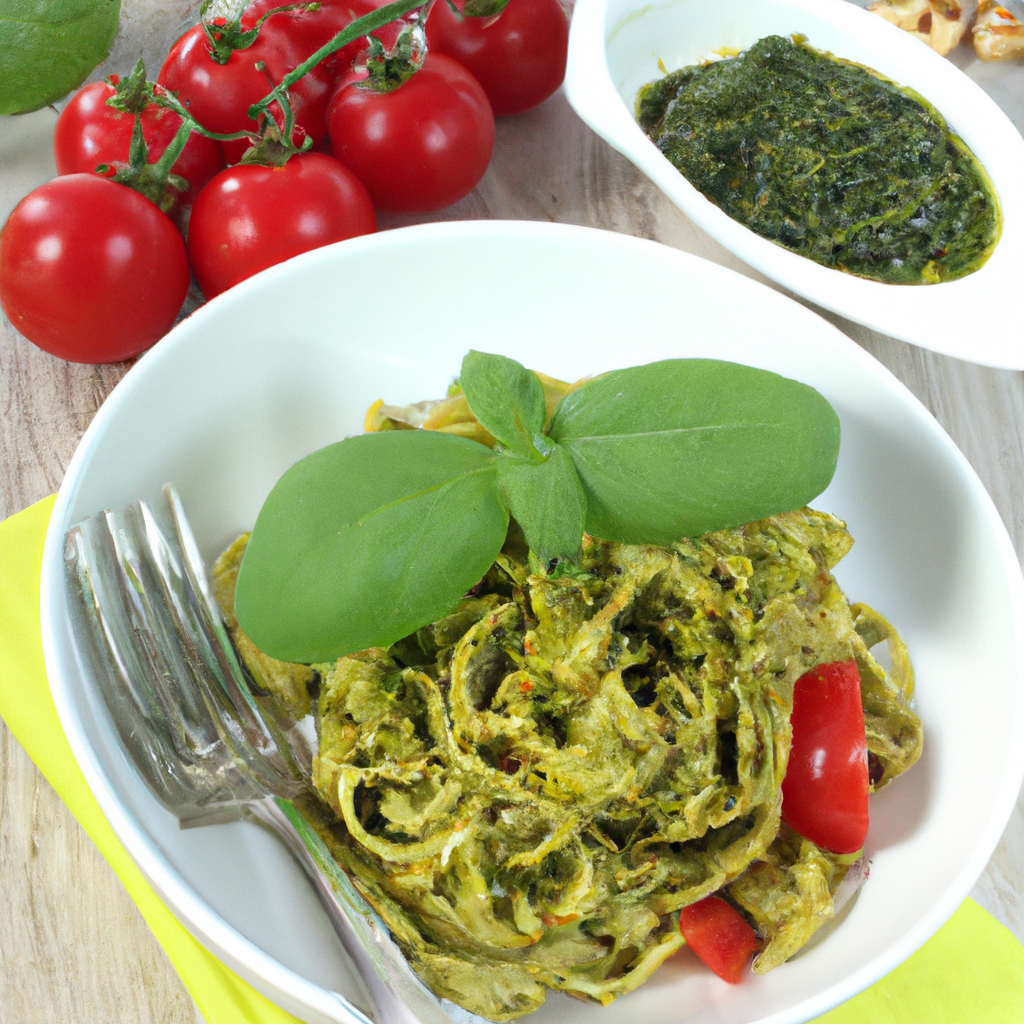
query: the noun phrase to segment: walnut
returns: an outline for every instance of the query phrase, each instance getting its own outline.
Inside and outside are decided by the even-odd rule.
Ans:
[[[962,39],[977,9],[977,0],[881,0],[867,9],[920,39],[941,55],[949,53]]]
[[[982,0],[972,32],[975,50],[979,58],[985,61],[992,61],[1019,58],[1024,58],[1024,23],[1016,17],[1006,8],[990,0]]]

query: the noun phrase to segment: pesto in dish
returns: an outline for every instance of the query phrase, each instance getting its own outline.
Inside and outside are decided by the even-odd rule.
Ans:
[[[780,823],[781,787],[788,756],[794,682],[815,664],[854,657],[860,670],[872,782],[877,788],[911,765],[920,753],[921,725],[910,706],[913,678],[905,648],[886,622],[866,607],[849,604],[830,572],[853,543],[843,523],[826,513],[803,509],[663,547],[612,543],[588,537],[571,572],[536,563],[514,522],[494,567],[452,612],[387,649],[373,648],[317,668],[319,751],[312,778],[322,803],[304,808],[335,856],[383,919],[415,969],[434,992],[494,1021],[508,1020],[539,1008],[549,988],[607,1003],[636,987],[681,945],[678,909],[716,891],[745,912],[763,940],[753,968],[764,973],[793,955],[833,912],[833,897],[850,861],[821,850]],[[258,662],[259,678],[295,716],[306,710],[307,667]],[[217,594],[237,638],[230,602],[244,537],[215,566]],[[887,640],[893,667],[887,674],[868,649]]]
[[[1002,228],[998,200],[987,174],[974,156],[927,100],[871,70],[812,48],[803,37],[768,36],[734,58],[685,67],[643,87],[637,96],[637,118],[644,132],[699,191],[729,215],[763,237],[827,267],[891,284],[928,284],[960,278],[978,269],[993,251]]]

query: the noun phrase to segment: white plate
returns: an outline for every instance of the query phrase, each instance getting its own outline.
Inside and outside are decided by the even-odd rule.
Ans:
[[[653,4],[636,0],[577,0],[573,15],[566,82],[567,98],[584,121],[646,174],[694,222],[741,259],[787,289],[841,315],[892,336],[949,355],[998,367],[1024,370],[1024,318],[1014,309],[1024,257],[1024,190],[1021,186],[1024,139],[992,99],[952,64],[900,29],[843,0],[676,0]],[[811,45],[873,68],[930,99],[978,157],[990,175],[1000,199],[1004,218],[1002,237],[989,261],[978,271],[959,280],[928,286],[897,286],[866,280],[818,265],[752,233],[700,194],[645,136],[633,117],[638,88],[670,71],[708,58],[722,46],[746,48],[766,35],[804,33]]]
[[[831,401],[842,419],[843,443],[836,479],[815,504],[847,519],[858,543],[838,571],[845,589],[890,616],[908,642],[916,664],[927,747],[920,764],[873,800],[868,850],[872,875],[849,916],[824,944],[770,974],[735,987],[721,983],[685,951],[663,967],[649,985],[605,1009],[553,995],[531,1021],[570,1024],[798,1022],[813,1018],[888,972],[927,939],[963,900],[988,861],[1010,812],[1024,771],[1021,680],[1024,586],[1006,531],[976,475],[929,414],[889,372],[823,319],[773,290],[687,254],[644,240],[589,229],[528,223],[470,222],[408,228],[344,242],[284,263],[222,294],[178,326],[130,371],[97,414],[69,468],[54,511],[44,555],[42,615],[46,664],[62,723],[91,788],[125,846],[171,909],[206,946],[273,1000],[306,1021],[352,1023],[342,996],[356,993],[338,944],[300,871],[271,837],[244,823],[180,831],[139,782],[123,753],[69,629],[62,555],[66,527],[99,510],[142,498],[156,500],[165,481],[177,484],[207,559],[252,524],[266,494],[283,471],[310,451],[360,429],[365,408],[380,396],[397,403],[441,395],[470,347],[502,352],[563,378],[674,356],[712,356],[763,366],[814,385]]]

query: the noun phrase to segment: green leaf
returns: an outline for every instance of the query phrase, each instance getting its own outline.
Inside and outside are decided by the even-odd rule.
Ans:
[[[543,458],[547,447],[542,435],[546,412],[544,390],[538,377],[516,361],[503,356],[471,350],[463,360],[459,381],[473,414],[502,446],[524,457],[536,460]]]
[[[497,485],[496,455],[478,443],[439,432],[396,431],[357,436],[319,450],[292,467],[275,486],[261,510],[241,565],[236,592],[236,614],[243,629],[264,652],[286,661],[321,663],[373,646],[386,647],[449,611],[492,565],[504,542],[509,519]]]
[[[92,70],[106,58],[117,31],[121,0],[6,0],[0,8],[0,114],[17,114],[38,109],[60,98],[83,82]]]
[[[806,504],[826,488],[834,473],[839,449],[839,420],[827,401],[812,388],[770,372],[723,361],[693,359],[664,361],[607,373],[566,396],[557,410],[549,432],[552,439],[568,450],[587,497],[586,531],[607,540],[664,545],[682,537],[737,526]]]
[[[546,562],[553,558],[573,557],[580,548],[586,513],[586,500],[580,480],[565,449],[553,444],[549,457],[540,463],[512,456],[500,455],[497,463],[500,482],[509,499],[511,513],[522,528],[529,546],[542,562]]]

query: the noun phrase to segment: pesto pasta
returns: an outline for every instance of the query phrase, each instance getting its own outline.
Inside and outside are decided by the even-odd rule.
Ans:
[[[484,579],[452,612],[387,649],[373,648],[321,667],[316,707],[320,744],[312,779],[321,801],[305,808],[336,857],[379,914],[431,990],[491,1020],[509,1020],[537,1009],[551,988],[606,1003],[638,986],[683,943],[677,924],[679,909],[715,891],[744,912],[763,940],[753,968],[763,973],[792,956],[833,912],[833,897],[850,861],[820,849],[780,823],[781,785],[787,762],[794,681],[814,665],[854,657],[860,670],[872,780],[878,787],[911,765],[921,751],[921,726],[910,706],[913,678],[904,645],[878,614],[848,602],[830,572],[853,544],[843,522],[807,508],[664,547],[618,544],[587,537],[575,567],[538,565],[513,522],[504,549]],[[297,716],[305,710],[309,668],[254,662],[256,679]],[[214,568],[218,594],[234,633],[231,594],[245,537]],[[868,649],[882,640],[889,644],[893,669],[885,673]]]

